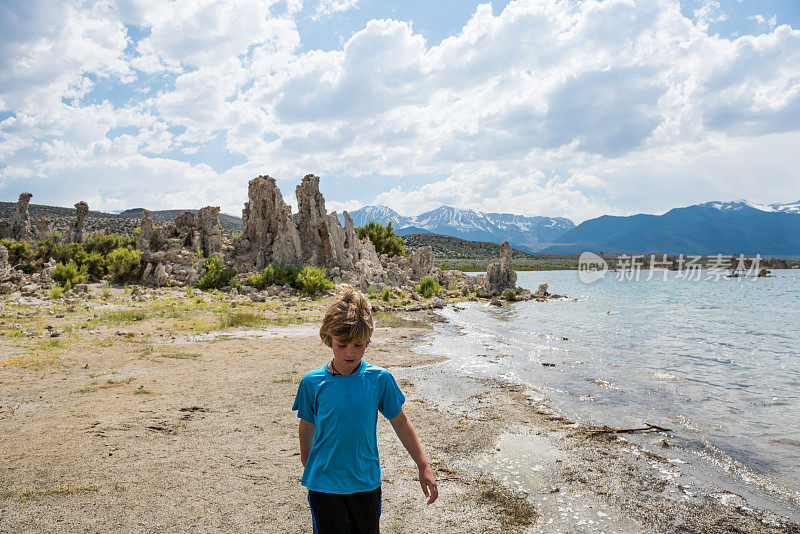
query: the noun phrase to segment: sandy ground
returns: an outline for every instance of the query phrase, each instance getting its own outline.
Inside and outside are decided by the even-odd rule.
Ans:
[[[0,532],[310,532],[310,515],[300,477],[296,414],[290,410],[298,382],[305,372],[331,358],[315,332],[326,301],[255,304],[218,295],[197,296],[167,290],[136,303],[118,290],[107,302],[99,298],[25,304],[3,302],[0,316]],[[420,381],[398,380],[408,399],[404,408],[417,429],[440,483],[440,499],[428,507],[417,482],[415,468],[385,419],[377,426],[383,467],[383,532],[800,532],[798,526],[726,499],[685,499],[652,465],[670,466],[664,457],[643,453],[629,442],[608,436],[594,437],[551,411],[537,393],[501,383],[487,383],[471,400],[470,410],[450,410],[422,400]],[[436,358],[412,350],[433,333],[417,323],[382,318],[365,359],[397,371],[420,365],[435,369]],[[523,455],[535,455],[541,465],[528,474],[537,491],[528,495],[504,484],[499,466],[513,465]],[[222,328],[232,316],[245,315],[253,324]],[[61,335],[48,338],[46,326],[53,326]],[[419,311],[415,319],[434,318]]]

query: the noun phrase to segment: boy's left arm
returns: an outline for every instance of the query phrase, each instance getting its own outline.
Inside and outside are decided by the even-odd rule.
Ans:
[[[409,419],[402,410],[397,416],[390,420],[395,432],[403,445],[417,465],[419,470],[419,479],[423,492],[428,499],[427,504],[431,504],[438,498],[438,489],[436,481],[427,460],[415,430]]]

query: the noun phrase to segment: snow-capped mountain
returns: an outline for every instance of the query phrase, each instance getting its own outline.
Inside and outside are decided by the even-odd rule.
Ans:
[[[750,202],[744,199],[736,201],[725,202],[715,201],[698,205],[718,209],[721,211],[739,211],[746,207],[753,208],[762,211],[769,212],[800,213],[800,201],[789,203],[776,203],[768,205]]]
[[[355,211],[349,213],[352,218],[355,227],[361,227],[371,221],[375,221],[385,225],[390,222],[395,230],[411,225],[411,218],[402,216],[390,208],[385,206],[366,206]],[[343,218],[341,215],[339,219],[343,222]]]
[[[554,240],[559,244],[546,248],[544,252],[580,252],[588,250],[597,251],[635,253],[704,254],[768,254],[793,255],[800,254],[800,213],[798,203],[763,205],[741,200],[729,202],[710,202],[671,210],[661,215],[640,214],[624,217],[606,215],[586,221]]]
[[[515,247],[531,250],[538,248],[535,244],[553,242],[559,236],[575,227],[574,223],[568,219],[557,217],[528,217],[514,214],[488,213],[445,206],[411,217],[404,217],[385,206],[368,206],[350,213],[356,227],[362,226],[372,220],[384,225],[390,222],[398,235],[426,232],[452,236],[475,241],[501,242],[507,240]]]
[[[769,207],[772,208],[772,211],[789,213],[800,214],[800,201],[795,202],[780,204],[778,203],[774,204],[770,204]]]

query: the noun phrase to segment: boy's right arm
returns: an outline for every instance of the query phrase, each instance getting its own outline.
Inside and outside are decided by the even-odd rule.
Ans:
[[[300,452],[301,462],[304,467],[307,460],[314,441],[315,429],[315,425],[299,418],[299,430]]]

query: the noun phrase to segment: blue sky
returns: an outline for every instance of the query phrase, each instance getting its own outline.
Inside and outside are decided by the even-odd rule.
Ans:
[[[114,1],[10,1],[0,3],[0,200],[14,201],[22,190],[34,193],[32,202],[70,206],[82,199],[98,210],[194,208],[211,204],[238,215],[246,199],[247,181],[263,173],[275,177],[285,197],[293,203],[294,189],[305,173],[319,174],[329,210],[353,209],[380,202],[410,216],[444,204],[486,211],[569,217],[577,222],[603,214],[660,213],[673,207],[714,200],[748,199],[762,204],[800,200],[800,4],[794,1],[710,0],[464,1],[288,0],[188,1],[126,0]]]

